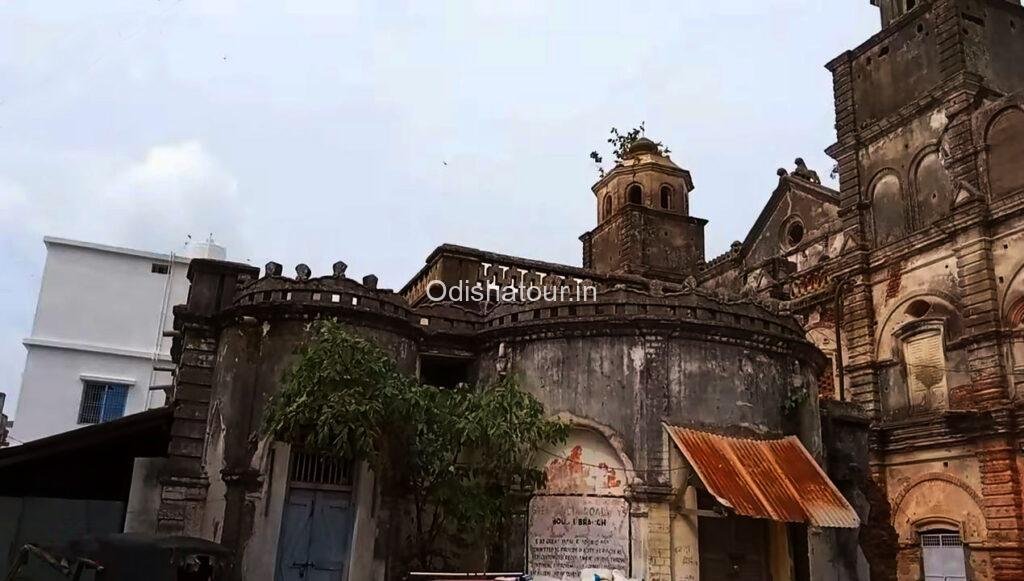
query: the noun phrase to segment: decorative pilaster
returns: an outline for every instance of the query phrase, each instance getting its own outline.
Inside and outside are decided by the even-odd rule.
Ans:
[[[184,322],[188,311],[175,307],[176,326],[182,321],[181,349],[178,358],[171,404],[174,415],[168,452],[169,460],[160,479],[161,490],[156,529],[161,533],[199,536],[202,528],[202,510],[209,482],[203,466],[203,456],[207,432],[207,418],[217,344],[213,329],[197,322]]]
[[[848,362],[844,370],[846,377],[846,390],[851,401],[858,403],[867,411],[870,417],[877,418],[882,414],[874,365],[875,356],[874,347],[875,324],[873,303],[870,286],[861,280],[854,280],[845,289],[843,320]]]
[[[1024,516],[1021,505],[1021,476],[1014,447],[1007,441],[1001,438],[984,443],[978,453],[982,483],[981,492],[984,499],[982,508],[988,530],[993,576],[994,581],[1013,581],[1024,579]]]
[[[251,266],[212,260],[197,259],[191,262],[188,273],[190,288],[188,303],[174,307],[174,326],[178,334],[172,347],[172,357],[177,365],[170,404],[175,412],[168,451],[169,459],[160,478],[160,503],[157,513],[157,531],[164,534],[202,535],[203,514],[209,481],[204,464],[208,417],[214,381],[219,334],[217,316],[230,305],[237,288],[257,275],[259,271]]]
[[[955,250],[957,263],[958,283],[961,296],[964,331],[971,381],[971,385],[966,387],[969,397],[963,398],[973,407],[983,407],[1007,400],[1005,367],[998,331],[1000,327],[998,297],[991,250],[991,242],[983,228],[979,225],[961,233]]]

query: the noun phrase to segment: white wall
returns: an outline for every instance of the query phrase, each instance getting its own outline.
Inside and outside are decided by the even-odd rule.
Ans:
[[[94,345],[147,352],[154,352],[161,325],[161,314],[168,321],[167,313],[163,312],[165,288],[169,277],[173,280],[170,304],[184,303],[187,294],[186,263],[181,260],[173,262],[174,269],[170,275],[151,273],[153,262],[170,263],[169,256],[149,253],[130,254],[68,244],[47,239],[47,256],[32,334],[33,339],[65,340]],[[170,341],[163,338],[161,351],[168,352]]]
[[[150,386],[170,384],[170,373],[153,371],[156,361],[169,362],[170,339],[162,337],[162,331],[171,327],[173,305],[184,303],[187,297],[187,259],[165,255],[51,238],[46,238],[47,255],[32,333],[25,341],[27,355],[12,438],[16,441],[27,441],[76,428],[84,379],[103,379],[131,384],[125,414],[133,413],[164,404],[162,392],[149,390]],[[152,273],[153,263],[169,264],[169,274]]]

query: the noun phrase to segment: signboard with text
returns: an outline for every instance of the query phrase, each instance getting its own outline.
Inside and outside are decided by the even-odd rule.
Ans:
[[[628,502],[623,498],[572,496],[536,496],[530,501],[528,539],[528,564],[530,573],[537,577],[579,578],[580,570],[586,568],[617,569],[628,574],[630,569],[630,535]]]

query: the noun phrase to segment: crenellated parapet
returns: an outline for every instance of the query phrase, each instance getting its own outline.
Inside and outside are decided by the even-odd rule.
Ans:
[[[704,338],[755,337],[754,343],[773,344],[804,341],[802,330],[780,301],[753,293],[737,294],[699,287],[692,276],[679,285],[630,275],[610,275],[567,266],[551,264],[450,246],[439,248],[422,271],[400,293],[378,287],[376,276],[369,275],[358,281],[347,276],[344,262],[335,263],[330,275],[314,276],[307,264],[296,265],[293,276],[285,276],[282,265],[270,261],[257,278],[250,266],[234,284],[228,297],[223,287],[217,305],[204,310],[203,317],[227,327],[247,322],[283,320],[312,320],[323,317],[339,318],[357,326],[387,329],[425,345],[435,336],[453,337],[470,347],[478,339],[499,337],[509,334],[612,333],[635,332],[643,328],[670,328]],[[531,284],[564,287],[568,292],[554,299],[485,302],[430,300],[422,283],[426,280],[468,284],[485,283],[502,286]],[[187,320],[194,308],[179,307],[179,320]],[[406,297],[421,295],[413,304]]]
[[[232,303],[234,314],[246,314],[257,311],[278,310],[284,312],[343,310],[406,321],[411,317],[409,305],[402,296],[389,289],[377,289],[377,276],[367,275],[360,282],[347,277],[342,263],[336,263],[332,275],[313,277],[308,265],[301,264],[296,267],[296,277],[283,277],[281,265],[273,262],[267,264],[263,276],[241,287],[234,296]]]
[[[484,346],[512,338],[523,340],[562,337],[667,334],[677,338],[689,338],[701,341],[741,345],[768,351],[790,351],[794,348],[802,349],[811,360],[818,354],[804,339],[804,333],[799,324],[776,304],[772,305],[743,297],[712,293],[694,288],[655,293],[616,287],[599,293],[593,301],[581,302],[503,304],[490,311],[477,335]]]
[[[730,246],[729,250],[719,255],[712,258],[700,266],[700,278],[703,280],[711,279],[737,267],[742,259],[743,243],[739,241],[734,241]]]
[[[618,285],[644,290],[660,283],[635,275],[602,273],[594,270],[500,254],[456,245],[446,244],[439,247],[427,257],[425,265],[400,291],[410,304],[417,305],[427,300],[428,288],[437,281],[449,284],[462,283],[467,286],[478,284],[506,287],[511,286],[566,287],[596,287],[600,289],[611,288]]]

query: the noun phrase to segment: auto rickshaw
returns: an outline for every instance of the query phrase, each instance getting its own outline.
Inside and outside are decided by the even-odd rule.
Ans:
[[[160,536],[149,534],[126,533],[92,536],[72,541],[61,547],[51,549],[29,544],[23,546],[6,578],[7,581],[36,580],[35,576],[29,577],[24,574],[25,566],[35,559],[47,566],[51,572],[47,578],[67,578],[76,581],[137,581],[141,579],[148,581],[221,581],[230,563],[231,552],[221,545],[203,539],[180,536]]]

